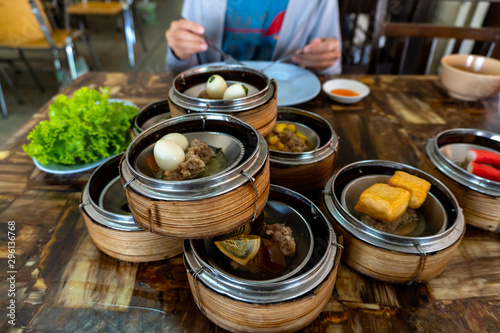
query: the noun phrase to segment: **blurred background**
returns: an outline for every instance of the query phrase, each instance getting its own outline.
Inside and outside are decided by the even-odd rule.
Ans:
[[[165,71],[166,44],[165,33],[172,20],[179,18],[183,0],[105,0],[99,1],[83,0],[0,0],[0,82],[9,116],[0,118],[0,145],[73,78],[92,70],[125,72],[142,71],[157,73]],[[343,66],[345,74],[377,73],[382,74],[437,74],[439,70],[439,61],[446,53],[477,53],[498,58],[500,39],[500,1],[418,0],[380,0],[374,1],[352,0],[339,0],[340,20],[343,38]],[[409,41],[385,36],[384,32],[387,22],[402,22],[414,24],[434,24],[470,28],[492,28],[486,32],[477,29],[474,33],[491,35],[496,42],[487,44],[469,41],[459,44],[455,40],[430,38]],[[32,44],[21,53],[18,46],[24,42],[25,36],[38,34],[42,41],[49,31],[54,43],[60,42],[61,46],[57,52],[49,46],[44,49],[34,50]],[[73,29],[79,34],[73,40],[74,48],[68,48],[66,37],[57,34],[67,27]],[[131,58],[126,42],[135,36],[136,41]],[[69,63],[68,50],[74,59],[73,74]],[[403,48],[407,56],[403,63],[399,60]],[[95,3],[95,7],[90,10],[88,4]],[[369,62],[376,58],[376,67]],[[57,65],[55,59],[60,61],[60,70]],[[423,61],[430,54],[428,63]],[[43,31],[44,25],[49,30]]]
[[[84,25],[100,62],[102,71],[123,72],[144,71],[153,73],[164,72],[167,46],[165,34],[172,20],[179,18],[183,0],[158,0],[154,2],[136,1],[134,15],[137,42],[134,46],[135,64],[134,69],[130,66],[127,54],[127,47],[124,28],[124,19],[122,14],[85,16]],[[8,112],[8,118],[0,117],[0,145],[59,91],[70,80],[68,70],[63,75],[62,81],[58,81],[54,68],[53,58],[49,50],[29,51],[24,52],[35,72],[44,90],[40,90],[31,74],[15,48],[0,47],[0,65],[9,77],[22,99],[22,104],[18,100],[14,92],[8,85],[4,77],[0,75],[0,81],[5,99]],[[75,40],[75,51],[76,65],[79,76],[87,70],[96,70],[87,46],[84,41]],[[64,28],[64,19],[61,6],[64,0],[43,1],[46,12],[54,16],[47,15],[47,20],[56,27]],[[65,51],[59,51],[62,69],[67,69]],[[80,28],[79,18],[70,16],[71,28]],[[138,25],[141,25],[146,46],[145,52],[139,36]],[[3,0],[0,0],[0,21],[5,22],[5,7],[1,6]],[[12,0],[17,3],[26,0]]]

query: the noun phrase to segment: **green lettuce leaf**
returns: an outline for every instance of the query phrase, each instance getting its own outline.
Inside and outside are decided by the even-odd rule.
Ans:
[[[109,102],[109,88],[100,88],[100,92],[84,87],[75,92],[73,98],[62,95],[57,96],[54,102],[49,108],[49,121],[41,121],[29,134],[27,138],[32,141],[27,145],[23,145],[23,150],[41,164],[55,163],[67,165],[86,164],[123,152],[131,141],[127,131],[133,118],[139,110],[135,107],[127,105],[121,102]]]

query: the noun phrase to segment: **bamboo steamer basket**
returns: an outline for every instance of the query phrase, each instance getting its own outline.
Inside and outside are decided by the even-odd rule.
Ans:
[[[137,225],[128,210],[126,197],[119,177],[118,166],[122,154],[112,158],[97,168],[91,176],[82,193],[80,208],[82,216],[92,239],[97,247],[106,254],[117,259],[132,262],[145,262],[166,259],[182,253],[183,249],[182,240],[156,235],[144,230]]]
[[[294,108],[286,107],[279,107],[277,123],[292,123],[296,125],[297,130],[305,134],[310,142],[312,149],[302,153],[286,152],[270,149],[270,159],[271,183],[283,186],[303,194],[315,192],[323,188],[327,180],[331,177],[336,159],[339,145],[337,135],[327,120],[316,114],[306,111]]]
[[[494,232],[500,232],[500,183],[476,176],[468,172],[459,166],[465,159],[467,149],[489,150],[500,154],[500,135],[487,131],[472,129],[452,129],[441,132],[426,144],[426,154],[421,162],[420,167],[440,180],[453,192],[462,208],[466,223],[471,226]]]
[[[133,139],[140,134],[140,133],[158,123],[171,118],[168,99],[157,101],[146,106],[134,117],[131,128],[131,138]]]
[[[249,124],[257,130],[264,136],[271,132],[277,117],[277,85],[275,81],[270,79],[261,71],[248,67],[236,65],[224,65],[222,66],[209,66],[190,69],[176,76],[169,92],[169,103],[172,117],[193,113],[221,113],[234,116]],[[249,87],[249,96],[243,98],[227,100],[202,98],[199,97],[205,89],[208,78],[215,73],[221,76],[229,83],[242,83]]]
[[[184,260],[188,273],[188,279],[193,296],[199,308],[208,319],[224,329],[234,332],[287,332],[296,331],[310,324],[320,313],[330,298],[335,284],[342,249],[341,240],[337,244],[337,236],[324,215],[312,202],[298,193],[277,185],[271,185],[269,202],[276,202],[293,210],[309,224],[313,237],[313,250],[302,270],[294,275],[283,280],[275,281],[251,281],[226,274],[210,264],[210,259],[206,246],[207,240],[184,240]]]
[[[453,194],[436,178],[418,169],[402,164],[389,161],[374,160],[353,163],[339,170],[326,184],[321,203],[321,208],[330,219],[337,234],[344,237],[345,249],[343,261],[356,271],[375,279],[391,283],[410,284],[428,281],[444,271],[465,233],[465,225],[462,212]],[[354,208],[361,192],[375,182],[385,182],[398,170],[412,174],[431,182],[431,188],[425,202],[419,209],[425,221],[417,235],[401,236],[377,230],[361,222]]]
[[[226,233],[243,225],[257,216],[263,210],[269,194],[269,166],[267,146],[263,137],[251,126],[232,116],[221,114],[192,114],[169,119],[158,124],[143,132],[132,141],[122,159],[120,166],[120,173],[131,211],[138,225],[154,233],[172,237],[185,238],[206,238]],[[236,142],[242,147],[238,151],[229,146],[225,152],[229,165],[222,171],[213,175],[201,178],[181,181],[167,181],[155,178],[146,173],[143,166],[145,157],[152,152],[155,142],[165,135],[174,131],[194,138],[205,135],[207,139],[215,140],[212,146],[226,150],[224,144]]]

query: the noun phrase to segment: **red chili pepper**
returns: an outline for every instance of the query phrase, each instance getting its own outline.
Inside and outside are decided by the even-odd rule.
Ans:
[[[479,163],[485,164],[489,164],[500,168],[500,154],[494,152],[482,150],[468,149],[466,153],[466,156],[467,160],[472,161]]]
[[[467,171],[477,176],[485,178],[496,182],[500,182],[500,170],[490,166],[470,161],[467,167]]]

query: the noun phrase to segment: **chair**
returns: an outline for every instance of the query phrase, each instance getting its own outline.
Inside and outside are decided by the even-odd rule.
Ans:
[[[370,61],[368,67],[368,72],[374,74],[378,72],[378,68],[380,64],[381,53],[384,51],[384,47],[379,47],[381,43],[381,38],[385,38],[385,47],[390,39],[394,38],[398,38],[398,44],[395,48],[395,54],[392,63],[391,74],[401,74],[408,67],[409,55],[414,56],[414,60],[419,59],[423,59],[423,61],[418,61],[419,65],[413,70],[419,74],[429,74],[438,39],[451,39],[455,40],[455,44],[451,52],[456,54],[465,40],[472,40],[476,42],[474,53],[496,58],[500,58],[500,27],[483,27],[479,28],[471,27],[446,26],[427,23],[421,23],[393,22],[385,18],[390,17],[387,12],[388,4],[389,0],[378,0],[375,16],[378,23],[374,27],[373,38],[371,42]],[[409,49],[412,39],[419,39],[421,53],[417,54]],[[424,12],[430,5],[430,1],[420,1],[415,9],[415,13]]]
[[[115,16],[121,13],[123,14],[124,27],[129,65],[131,68],[135,68],[134,46],[136,40],[134,20],[135,6],[133,0],[107,1],[95,1],[69,2],[65,5],[66,19],[66,28],[69,28],[69,19],[68,15],[78,16],[80,19],[80,25],[84,28],[83,17],[90,16]],[[137,26],[144,52],[148,50],[147,49],[140,22]]]
[[[377,2],[373,1],[368,1],[358,0],[354,1],[350,0],[339,0],[339,8],[341,24],[342,40],[342,67],[343,73],[354,74],[366,73],[368,68],[368,64],[371,42],[374,37],[379,38],[374,36],[375,30],[375,22],[379,20],[375,17]]]
[[[45,50],[50,51],[56,72],[56,76],[61,83],[63,79],[64,72],[59,55],[59,51],[65,50],[70,79],[76,79],[78,75],[76,66],[75,57],[74,41],[80,38],[85,34],[80,30],[53,29],[48,22],[48,20],[38,0],[0,0],[0,6],[2,13],[2,18],[0,21],[0,47],[18,50],[21,57],[28,66],[29,71],[34,75],[34,71],[25,56],[24,51]],[[95,63],[96,67],[100,68],[100,63],[93,47],[89,40],[87,40],[87,45]]]

